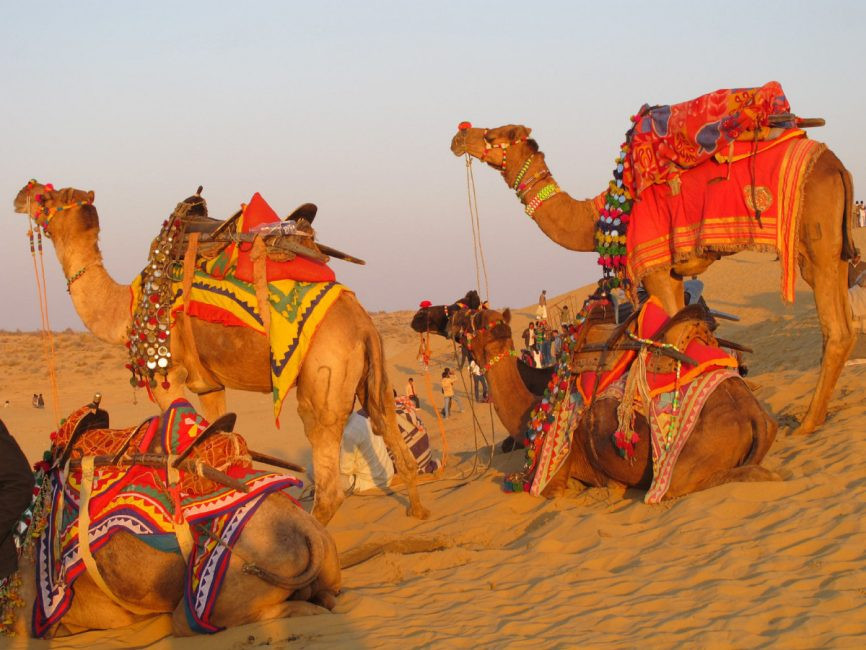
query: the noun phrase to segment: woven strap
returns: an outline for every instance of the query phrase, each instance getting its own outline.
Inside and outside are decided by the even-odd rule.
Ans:
[[[179,502],[174,504],[176,511],[174,515],[175,533],[182,556],[185,562],[188,562],[193,546],[193,539],[191,533],[190,527],[184,516],[183,512],[180,508]],[[166,477],[170,491],[174,491],[178,489],[178,485],[180,478],[180,471],[172,465],[178,456],[173,454],[169,454],[167,460],[167,470]]]
[[[79,551],[87,570],[89,576],[102,592],[118,605],[131,612],[137,614],[147,615],[161,610],[148,609],[139,607],[121,599],[112,592],[101,575],[90,549],[89,530],[90,525],[89,504],[94,477],[94,456],[84,456],[82,460],[82,474],[78,523]]]

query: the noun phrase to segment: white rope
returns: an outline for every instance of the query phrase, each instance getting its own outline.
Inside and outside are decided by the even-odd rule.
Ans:
[[[467,188],[470,220],[472,229],[473,243],[473,252],[475,260],[476,278],[476,288],[479,294],[484,296],[484,301],[489,301],[490,297],[489,282],[481,237],[480,223],[478,211],[478,204],[471,158],[467,152],[466,156]],[[484,290],[482,295],[481,278],[483,272]]]

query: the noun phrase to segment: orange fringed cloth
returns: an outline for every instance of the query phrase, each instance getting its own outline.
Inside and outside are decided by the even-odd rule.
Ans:
[[[668,269],[675,265],[713,252],[730,253],[746,250],[773,251],[779,254],[782,267],[781,292],[784,300],[793,303],[797,254],[797,231],[803,199],[803,183],[818,158],[826,149],[826,145],[807,139],[802,130],[791,130],[774,140],[759,143],[754,157],[755,143],[736,142],[706,162],[684,172],[673,183],[652,185],[644,190],[634,205],[627,235],[628,273],[635,286],[651,271]],[[760,219],[756,218],[756,208],[760,210]]]

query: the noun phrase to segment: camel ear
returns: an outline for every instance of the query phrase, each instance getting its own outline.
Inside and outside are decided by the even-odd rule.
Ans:
[[[502,317],[503,321],[507,324],[510,324],[511,318],[511,313],[510,308],[506,308],[503,312]]]
[[[94,191],[89,191],[87,194],[88,200],[91,204],[93,203],[95,198],[95,194]]]
[[[516,141],[522,139],[528,139],[531,132],[531,129],[522,125],[510,125],[507,137],[512,141]]]

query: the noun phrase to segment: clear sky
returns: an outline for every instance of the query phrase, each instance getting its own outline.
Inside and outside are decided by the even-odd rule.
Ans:
[[[531,127],[561,185],[575,197],[589,197],[604,189],[630,116],[644,103],[676,103],[719,88],[781,82],[795,113],[827,119],[811,136],[828,143],[854,175],[856,188],[866,176],[866,81],[866,1],[809,1],[518,2],[325,2],[26,2],[0,0],[0,134],[0,199],[7,205],[1,247],[0,329],[37,329],[39,315],[24,217],[13,213],[10,202],[29,178],[95,191],[101,224],[101,245],[108,271],[120,282],[129,282],[145,263],[149,243],[175,204],[203,184],[212,216],[225,217],[258,190],[281,215],[303,202],[318,203],[318,239],[369,261],[364,268],[334,260],[338,279],[354,289],[368,310],[413,309],[421,299],[448,302],[475,285],[475,270],[463,164],[447,146],[461,119],[482,127],[521,122]],[[598,275],[594,254],[566,252],[541,234],[493,169],[474,166],[493,306],[532,304],[542,287],[552,295],[592,282]],[[47,256],[52,327],[80,328],[50,244]]]

